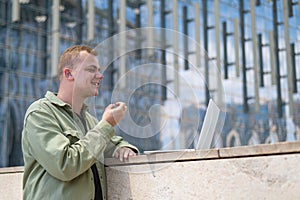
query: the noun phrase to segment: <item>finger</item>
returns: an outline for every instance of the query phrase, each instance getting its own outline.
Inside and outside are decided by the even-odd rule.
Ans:
[[[129,156],[136,156],[136,153],[134,151],[130,150]]]
[[[114,156],[115,158],[119,158],[120,154],[119,155],[119,151],[120,150],[116,151]]]
[[[107,109],[112,109],[116,106],[113,104],[109,104],[107,107]]]
[[[124,108],[126,105],[124,102],[116,102],[117,107]]]
[[[122,148],[120,148],[119,153],[119,159],[122,163],[124,159],[124,149]]]
[[[124,152],[124,159],[127,160],[129,156],[130,151],[131,150],[126,148]]]

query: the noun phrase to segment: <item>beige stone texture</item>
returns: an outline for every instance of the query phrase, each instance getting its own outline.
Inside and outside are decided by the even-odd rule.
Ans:
[[[108,199],[113,200],[190,200],[215,199],[228,200],[236,199],[257,200],[255,199],[275,200],[279,199],[290,200],[299,199],[300,193],[300,142],[285,143],[278,143],[278,144],[216,149],[201,151],[175,152],[160,153],[136,156],[123,163],[114,158],[106,159],[106,168],[108,179]],[[0,200],[7,200],[22,199],[22,189],[23,167],[12,167],[10,168],[0,168]]]
[[[8,168],[0,168],[0,200],[21,200],[22,198],[22,187],[23,171],[23,167],[12,167]]]
[[[165,200],[183,200],[220,199],[224,200],[241,199],[268,199],[273,200],[280,199],[299,199],[300,191],[300,172],[298,168],[300,164],[300,142],[293,143],[282,143],[274,145],[259,145],[251,147],[242,147],[219,149],[212,150],[209,154],[200,151],[190,152],[180,152],[155,154],[148,156],[139,156],[124,164],[114,159],[108,159],[107,163],[111,164],[106,169],[108,177],[108,188],[109,199],[113,200],[120,199],[141,200],[139,199],[148,200],[158,199]],[[168,163],[163,161],[168,159]]]

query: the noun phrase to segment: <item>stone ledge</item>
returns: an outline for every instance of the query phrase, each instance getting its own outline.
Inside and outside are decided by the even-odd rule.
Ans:
[[[4,174],[15,173],[23,173],[24,171],[24,166],[15,166],[17,167],[12,167],[0,168],[0,174]]]
[[[285,142],[273,144],[261,144],[253,146],[241,146],[237,147],[225,148],[206,150],[193,150],[191,149],[187,151],[163,151],[154,153],[146,154],[148,155],[143,154],[135,157],[131,157],[127,162],[121,162],[117,159],[113,158],[109,158],[105,159],[105,164],[108,166],[136,165],[148,163],[161,163],[173,161],[203,160],[214,159],[231,158],[253,156],[266,156],[270,155],[279,154],[300,153],[300,140],[295,142]]]
[[[220,148],[219,150],[219,154],[220,158],[240,157],[251,156],[264,156],[278,154],[279,154],[300,153],[300,141],[296,141],[298,142],[285,142],[273,144],[263,144],[252,146],[244,146],[229,148]]]
[[[300,140],[295,142],[284,142],[273,144],[261,144],[253,146],[241,146],[237,147],[225,148],[206,150],[200,150],[178,151],[165,151],[154,153],[146,154],[148,155],[143,154],[135,157],[131,157],[128,161],[122,162],[117,159],[113,158],[106,158],[104,163],[108,166],[133,165],[155,163],[160,163],[176,161],[184,161],[216,159],[227,158],[231,158],[253,156],[265,156],[277,154],[281,154],[300,153]],[[0,168],[0,174],[15,173],[21,173],[25,170],[23,166],[12,167]]]
[[[106,167],[108,186],[109,199],[173,199],[219,199],[297,199],[300,189],[300,177],[296,167],[300,161],[300,141],[297,142],[288,142],[250,146],[245,146],[197,151],[181,151],[158,153],[146,155],[141,155],[131,158],[125,163],[113,158],[106,159],[106,164],[114,167]],[[22,199],[22,182],[24,167],[21,165],[16,167],[0,168],[0,193],[4,196],[0,199]]]

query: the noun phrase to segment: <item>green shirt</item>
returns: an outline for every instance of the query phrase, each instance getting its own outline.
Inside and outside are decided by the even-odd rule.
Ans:
[[[105,157],[112,157],[115,151],[122,146],[126,146],[131,148],[138,152],[137,148],[131,145],[120,137],[114,135],[114,129],[108,122],[104,121],[99,122],[84,109],[83,113],[88,131],[89,132],[85,133],[84,126],[78,116],[73,113],[70,105],[62,101],[51,92],[47,92],[44,98],[33,103],[28,109],[25,116],[22,137],[22,146],[24,161],[23,194],[23,199],[33,200],[50,199],[56,200],[59,199],[85,199],[83,200],[94,199],[95,189],[91,167],[95,162],[97,167],[103,195],[103,199],[106,199],[107,188],[105,171],[103,163]]]

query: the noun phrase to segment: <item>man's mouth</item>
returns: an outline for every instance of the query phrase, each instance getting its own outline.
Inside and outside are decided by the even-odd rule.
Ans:
[[[96,86],[99,86],[101,84],[98,82],[93,82],[92,84]]]

